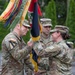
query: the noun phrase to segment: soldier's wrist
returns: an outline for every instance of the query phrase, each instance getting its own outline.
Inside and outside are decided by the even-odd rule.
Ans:
[[[27,45],[27,49],[32,49],[32,47]]]

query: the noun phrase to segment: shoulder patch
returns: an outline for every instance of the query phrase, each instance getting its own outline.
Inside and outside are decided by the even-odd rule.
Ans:
[[[9,40],[13,42],[16,42],[16,39],[10,38]]]
[[[17,42],[16,39],[10,38],[9,44],[11,49],[12,49],[16,46]]]

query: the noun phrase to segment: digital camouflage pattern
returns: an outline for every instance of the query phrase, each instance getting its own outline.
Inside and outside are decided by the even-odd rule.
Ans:
[[[52,20],[48,18],[41,18],[40,20],[41,24],[45,27],[45,26],[49,26],[52,27],[52,23],[51,22]]]
[[[64,40],[62,41],[61,41],[57,43],[53,44],[53,45],[46,48],[45,49],[40,51],[39,54],[42,58],[44,54],[45,58],[46,57],[52,58],[52,63],[50,65],[50,74],[48,75],[72,75],[70,71],[71,69],[71,64],[73,57],[73,50],[70,50],[72,49],[68,47]]]
[[[33,67],[33,66],[30,61],[30,55],[29,54],[31,51],[32,50],[31,47],[27,46],[26,44],[21,37],[18,37],[18,35],[16,33],[12,32],[8,34],[4,39],[2,43],[2,70],[1,75],[24,75],[24,70],[27,75],[33,75],[31,74],[34,68]]]
[[[40,58],[40,60],[38,62],[39,66],[39,70],[41,70],[42,71],[40,75],[50,75],[50,67],[49,63],[51,63],[51,59],[49,62],[49,57],[45,57],[43,54],[42,58],[39,53],[42,49],[44,49],[52,44],[53,44],[51,36],[50,36],[46,38],[45,37],[47,36],[42,36],[41,34],[41,37],[39,41],[35,42],[34,47],[33,47],[35,51]]]

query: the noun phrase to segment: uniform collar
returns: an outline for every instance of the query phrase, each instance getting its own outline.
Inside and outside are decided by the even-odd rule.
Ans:
[[[15,32],[11,32],[21,41],[22,41],[22,37],[19,37],[17,33]]]
[[[41,36],[42,37],[45,39],[47,39],[51,36],[49,35],[47,36],[42,33]]]
[[[65,40],[62,40],[58,42],[54,42],[58,44],[61,43],[65,42]]]

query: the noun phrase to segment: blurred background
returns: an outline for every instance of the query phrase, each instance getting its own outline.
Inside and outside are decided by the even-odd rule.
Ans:
[[[74,32],[75,28],[75,0],[38,0],[38,2],[40,6],[41,10],[43,14],[41,18],[40,16],[41,19],[43,17],[52,19],[52,21],[53,27],[58,24],[59,25],[65,25],[69,27],[70,31],[71,39],[68,39],[71,41],[75,43],[75,30]],[[5,35],[11,31],[8,29],[8,27],[4,28],[3,24],[4,26],[4,22],[0,22],[0,47],[1,45],[1,43]],[[10,0],[0,0],[0,16],[1,14],[6,8]],[[30,36],[28,32],[27,37],[24,37],[25,41],[28,41]],[[0,48],[1,50],[1,47]]]

